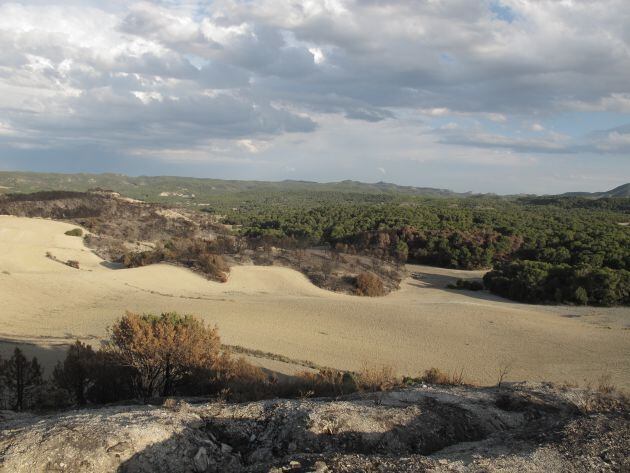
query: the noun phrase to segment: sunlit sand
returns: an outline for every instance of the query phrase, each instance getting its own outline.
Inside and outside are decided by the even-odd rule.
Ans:
[[[630,387],[630,308],[553,307],[518,304],[483,293],[445,290],[446,284],[458,277],[480,277],[482,273],[409,266],[410,277],[403,282],[400,290],[381,298],[365,298],[329,292],[315,287],[301,274],[288,268],[243,266],[233,267],[227,284],[212,282],[186,269],[164,264],[132,269],[116,269],[86,249],[81,238],[63,235],[75,225],[47,220],[0,216],[0,339],[32,343],[45,349],[80,339],[96,345],[106,335],[107,327],[126,310],[145,312],[177,311],[199,315],[208,323],[218,325],[223,342],[341,369],[359,369],[364,365],[390,365],[400,374],[414,375],[433,365],[447,371],[463,369],[468,379],[485,384],[495,384],[500,369],[509,365],[508,379],[584,382],[608,373],[617,386]],[[47,251],[60,261],[78,260],[79,271],[46,256]],[[268,367],[276,370],[278,363],[268,360]],[[11,344],[5,343],[0,347],[6,352]]]

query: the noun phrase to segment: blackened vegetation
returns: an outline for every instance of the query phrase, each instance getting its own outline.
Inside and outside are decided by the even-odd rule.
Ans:
[[[111,245],[115,247],[120,246],[121,242],[144,241],[155,241],[176,236],[182,237],[211,236],[222,229],[209,214],[194,212],[195,220],[187,218],[187,211],[181,211],[180,218],[170,218],[167,213],[168,207],[116,198],[102,191],[81,193],[75,192],[52,191],[29,194],[11,194],[0,197],[0,213],[25,217],[38,217],[73,221],[105,241],[100,246]]]
[[[159,243],[155,249],[140,252],[130,251],[121,256],[120,261],[127,267],[136,267],[163,262],[179,264],[202,273],[211,279],[221,282],[226,282],[229,268],[221,253],[234,253],[237,249],[231,245],[236,241],[230,237],[220,237],[212,240],[182,238],[169,240],[164,244]]]

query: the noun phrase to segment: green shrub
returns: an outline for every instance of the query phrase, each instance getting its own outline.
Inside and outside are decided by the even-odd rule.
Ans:
[[[83,230],[79,228],[74,228],[76,229],[69,230],[65,232],[65,235],[70,236],[78,237],[82,237],[83,235]]]

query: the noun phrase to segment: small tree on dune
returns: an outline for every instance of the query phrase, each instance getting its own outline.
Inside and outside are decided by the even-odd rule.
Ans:
[[[186,377],[196,372],[212,370],[224,362],[226,355],[222,351],[217,329],[205,327],[203,322],[189,315],[182,316],[176,313],[164,313],[159,316],[148,314],[143,315],[128,313],[111,328],[111,339],[106,349],[112,359],[132,370],[133,386],[137,395],[146,400],[157,395],[167,396],[173,393],[177,385]]]
[[[367,296],[372,297],[381,296],[385,294],[385,290],[382,281],[374,273],[363,272],[358,275],[355,282],[356,286],[355,293],[361,296]]]

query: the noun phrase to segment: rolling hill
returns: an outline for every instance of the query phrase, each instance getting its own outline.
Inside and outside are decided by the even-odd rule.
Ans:
[[[598,198],[619,198],[630,197],[630,183],[626,183],[615,188],[607,191],[590,193],[588,192],[571,192],[562,194],[559,196],[566,197],[575,197]]]
[[[0,193],[27,193],[50,190],[85,191],[95,188],[101,188],[115,191],[132,198],[155,202],[186,203],[202,203],[223,196],[240,194],[243,198],[250,194],[305,193],[366,194],[376,196],[467,197],[471,193],[457,193],[449,190],[424,187],[401,186],[385,182],[369,183],[348,180],[328,183],[320,183],[307,181],[287,180],[278,182],[234,180],[165,176],[145,176],[133,177],[120,174],[69,174],[14,172],[0,172]]]

